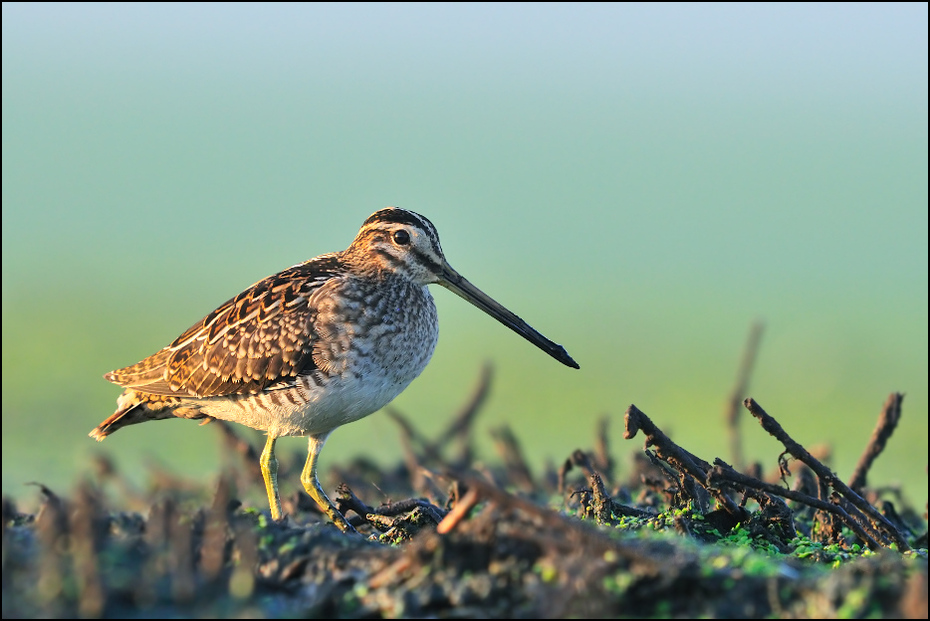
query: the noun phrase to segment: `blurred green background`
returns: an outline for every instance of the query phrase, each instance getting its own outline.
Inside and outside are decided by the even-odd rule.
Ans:
[[[394,204],[425,214],[438,226],[448,260],[466,277],[572,353],[582,370],[563,367],[446,290],[434,290],[443,328],[431,366],[393,403],[426,432],[439,431],[470,394],[485,360],[495,364],[493,391],[477,423],[487,459],[493,459],[487,429],[509,423],[535,468],[592,445],[598,417],[610,415],[612,447],[619,457],[641,449],[642,439],[622,441],[622,412],[632,402],[687,448],[705,458],[730,458],[722,415],[750,324],[760,318],[766,326],[749,393],[801,443],[833,445],[833,467],[848,478],[889,392],[906,392],[902,425],[873,470],[870,483],[906,485],[919,505],[926,501],[928,345],[927,4],[709,5],[528,5],[2,4],[2,166],[3,494],[34,500],[34,479],[61,490],[89,471],[88,455],[105,450],[139,482],[154,461],[188,477],[212,478],[222,462],[215,429],[180,420],[134,426],[97,445],[86,434],[114,410],[118,390],[100,376],[155,352],[216,306],[260,278],[315,255],[345,248],[370,212]],[[401,455],[396,426],[382,413],[336,431],[322,455],[322,470],[362,452],[385,465]],[[754,421],[743,419],[748,455],[772,468],[781,449]],[[284,439],[278,450],[305,451],[304,439]]]

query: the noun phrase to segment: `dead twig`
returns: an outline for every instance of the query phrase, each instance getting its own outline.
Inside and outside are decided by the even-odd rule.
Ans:
[[[518,441],[510,427],[505,425],[490,430],[491,436],[495,443],[497,450],[503,461],[508,480],[524,492],[530,492],[536,489],[531,472],[524,457]]]
[[[468,513],[480,500],[478,493],[474,488],[469,488],[465,494],[438,525],[436,531],[441,535],[450,532],[466,517]]]
[[[728,401],[725,413],[725,419],[730,438],[730,451],[732,462],[737,469],[743,470],[745,463],[739,429],[739,418],[742,411],[741,405],[745,395],[748,391],[749,382],[756,358],[764,325],[761,321],[757,321],[751,326],[740,364],[735,385]]]
[[[571,457],[566,460],[563,470],[563,477],[574,465],[584,470],[589,479],[590,489],[576,491],[571,495],[580,495],[583,515],[593,517],[598,523],[607,524],[613,523],[615,516],[652,517],[651,513],[627,506],[613,500],[607,491],[601,476],[586,453],[579,449],[574,451]]]
[[[493,376],[493,365],[488,362],[483,365],[479,380],[468,402],[462,407],[444,432],[437,439],[434,445],[441,447],[456,437],[460,439],[461,449],[460,462],[465,463],[471,461],[472,451],[470,440],[470,435],[474,420],[488,396]]]
[[[828,468],[815,458],[802,446],[791,438],[776,420],[768,414],[751,398],[746,398],[744,405],[768,433],[780,441],[794,458],[810,467],[822,482],[836,490],[846,500],[865,514],[876,528],[877,532],[890,538],[898,547],[899,551],[909,551],[911,548],[904,537],[892,523],[888,520],[873,506],[846,485]]]
[[[862,526],[841,507],[801,492],[781,487],[738,472],[733,467],[717,458],[715,466],[708,475],[708,483],[715,486],[723,480],[739,489],[752,489],[769,494],[783,497],[837,515],[873,550],[881,549],[881,545],[865,532]]]
[[[646,436],[644,448],[655,447],[655,453],[658,458],[672,466],[683,478],[686,474],[696,480],[702,487],[706,486],[707,475],[711,468],[710,464],[677,445],[667,436],[642,412],[632,404],[626,410],[624,439],[632,439],[640,429]],[[738,521],[745,519],[748,515],[745,509],[739,506],[719,488],[706,487],[707,491],[721,506],[728,514]],[[684,478],[679,483],[682,489],[686,488]]]
[[[610,449],[608,435],[610,418],[606,415],[599,419],[595,444],[594,458],[597,469],[608,481],[613,481],[615,464],[614,460],[610,453]]]
[[[884,449],[888,440],[893,433],[901,417],[901,407],[904,394],[895,392],[889,395],[880,414],[875,428],[863,454],[850,478],[849,487],[861,494],[867,483],[867,474],[873,463]]]
[[[474,419],[486,399],[490,389],[490,385],[493,374],[493,366],[489,363],[484,365],[477,385],[468,401],[454,418],[446,429],[433,441],[418,433],[410,422],[398,411],[392,408],[386,409],[387,414],[400,425],[403,439],[410,444],[412,451],[414,444],[430,464],[442,463],[442,450],[444,446],[457,437],[462,446],[459,460],[463,463],[471,462],[472,450],[470,440],[470,434]]]

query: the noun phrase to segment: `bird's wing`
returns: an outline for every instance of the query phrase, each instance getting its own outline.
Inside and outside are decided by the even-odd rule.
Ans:
[[[312,326],[315,313],[310,300],[311,295],[340,274],[340,264],[336,255],[325,255],[290,268],[260,281],[225,303],[187,330],[166,348],[134,365],[108,373],[104,377],[113,383],[154,395],[203,397],[256,393],[280,383],[293,381],[298,375],[316,369],[312,356],[315,335]]]

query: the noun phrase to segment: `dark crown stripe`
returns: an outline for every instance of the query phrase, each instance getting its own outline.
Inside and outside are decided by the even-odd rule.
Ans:
[[[430,240],[435,252],[441,255],[441,247],[439,241],[438,233],[432,223],[426,218],[413,212],[399,208],[386,208],[372,214],[363,224],[362,228],[375,223],[404,224],[413,226],[424,232]]]
[[[377,222],[388,223],[407,224],[412,225],[427,231],[435,231],[434,227],[428,219],[413,212],[398,208],[387,208],[374,213],[364,222],[363,226]]]

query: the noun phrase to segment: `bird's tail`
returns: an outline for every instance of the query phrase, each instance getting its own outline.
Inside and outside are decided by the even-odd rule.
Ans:
[[[175,417],[174,408],[163,398],[152,398],[128,389],[119,396],[117,410],[87,435],[100,442],[109,435],[126,426],[149,421]]]

